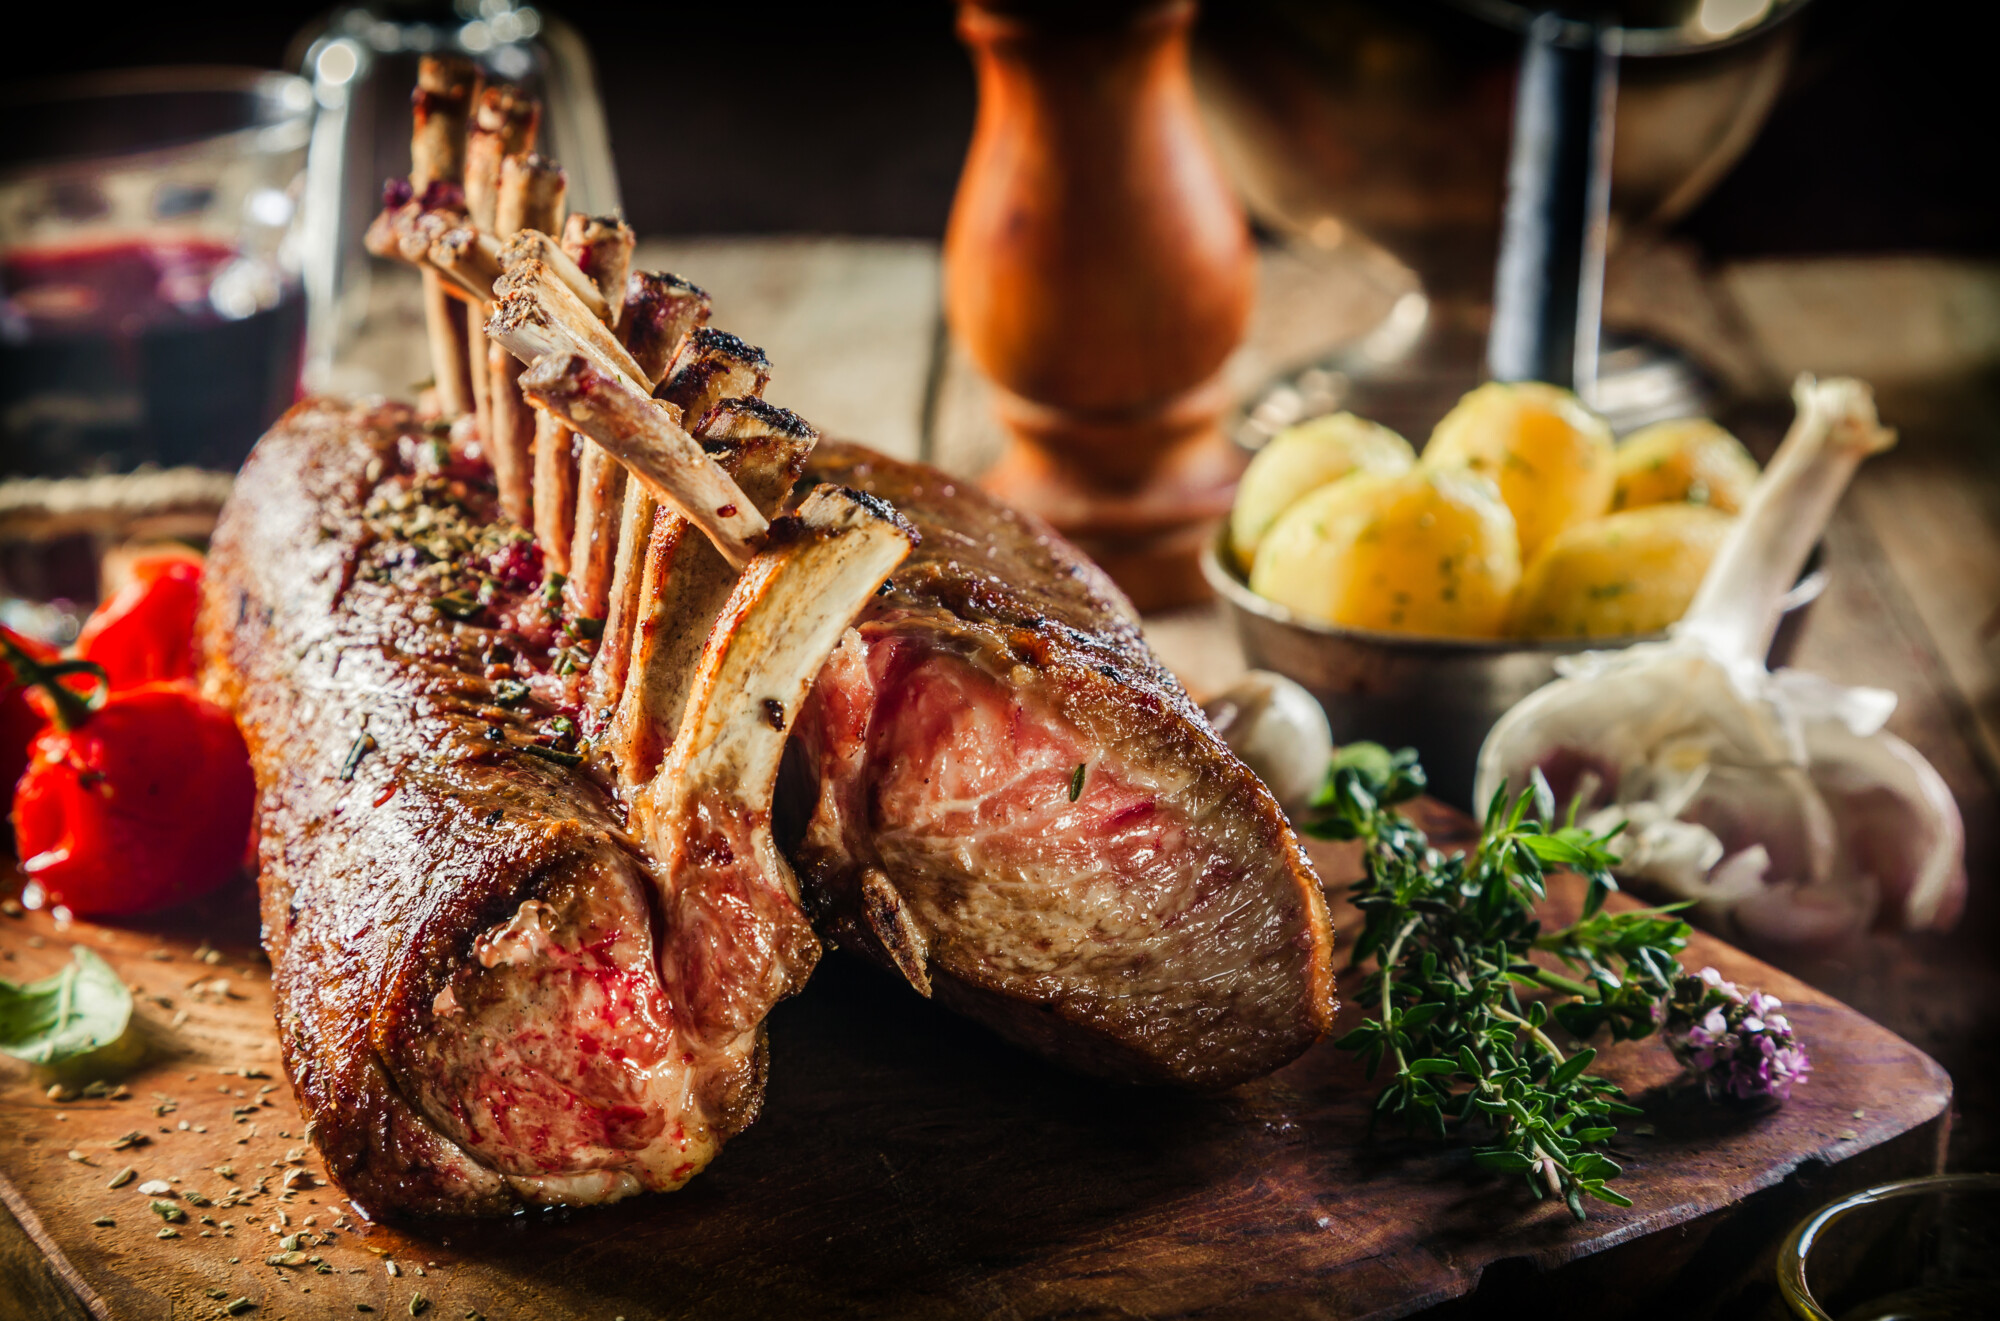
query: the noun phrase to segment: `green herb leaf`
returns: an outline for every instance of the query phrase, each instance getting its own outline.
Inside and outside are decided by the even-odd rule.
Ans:
[[[1078,763],[1070,779],[1068,794],[1069,801],[1073,803],[1079,800],[1083,789],[1087,767],[1087,763]]]
[[[118,976],[98,955],[83,946],[72,947],[72,961],[54,976],[24,986],[0,979],[0,1052],[35,1065],[58,1066],[109,1048],[124,1038],[130,1025],[133,997]]]
[[[1587,1072],[1597,1051],[1568,1048],[1552,1035],[1557,1024],[1580,1039],[1606,1029],[1618,1041],[1655,1032],[1689,929],[1663,909],[1611,914],[1601,911],[1616,860],[1607,836],[1555,821],[1555,797],[1541,776],[1515,797],[1502,790],[1488,803],[1479,845],[1469,854],[1444,856],[1393,806],[1421,793],[1425,778],[1412,753],[1353,743],[1335,757],[1301,827],[1315,836],[1361,842],[1365,874],[1351,894],[1364,919],[1352,955],[1367,975],[1354,996],[1372,1012],[1337,1044],[1360,1055],[1371,1078],[1385,1060],[1391,1066],[1370,1118],[1399,1117],[1414,1130],[1479,1138],[1473,1159],[1484,1170],[1522,1175],[1535,1198],[1553,1195],[1581,1219],[1584,1196],[1623,1205],[1603,1184],[1620,1173],[1617,1163],[1587,1147],[1616,1137],[1607,1116],[1638,1113],[1612,1084]],[[1533,906],[1545,896],[1545,874],[1563,868],[1579,874],[1591,887],[1583,918],[1569,928],[1543,933]],[[1538,951],[1561,959],[1571,976],[1530,959]]]

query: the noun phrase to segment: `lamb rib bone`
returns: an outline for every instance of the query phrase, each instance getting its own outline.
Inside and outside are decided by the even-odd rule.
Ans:
[[[581,550],[588,559],[590,544],[603,531],[604,554],[610,554],[612,529],[598,510],[606,466],[617,466],[593,443],[579,437],[547,411],[534,417],[534,534],[550,571],[572,577],[576,568],[577,515],[590,454],[597,454],[591,481],[597,486]],[[594,255],[594,264],[617,264],[616,280],[605,280],[616,290],[624,289],[624,273],[632,255],[632,230],[614,216],[572,216],[564,224],[562,245],[537,230],[524,230],[509,240],[499,261],[519,269],[534,261],[564,283],[588,313],[610,327],[619,307],[608,299],[597,276],[613,273],[583,269],[577,259]],[[624,239],[622,256],[615,251]]]
[[[593,441],[579,441],[575,495],[569,510],[565,602],[573,618],[601,620],[612,574],[611,557],[615,549],[624,482],[622,466]],[[592,216],[576,213],[567,218],[561,248],[566,261],[572,259],[606,308],[605,324],[616,331],[635,238],[632,229],[616,216]]]
[[[468,314],[468,341],[480,435],[491,440],[493,420],[490,354],[483,327],[491,283],[498,273],[496,227],[500,184],[504,158],[532,151],[539,126],[541,104],[508,84],[495,84],[482,89],[473,113],[467,139],[465,181],[466,203],[471,225],[469,246],[482,259],[494,248],[494,260],[470,288],[479,301]],[[443,269],[434,243],[431,261]]]
[[[417,197],[425,197],[435,184],[461,185],[464,177],[467,123],[480,78],[475,64],[459,55],[426,55],[419,61],[418,84],[413,100],[410,185]],[[423,297],[428,341],[439,405],[447,417],[466,413],[470,405],[471,382],[463,312],[450,305],[439,275],[427,269],[423,273]]]
[[[534,413],[520,393],[518,380],[523,364],[498,343],[488,344],[490,405],[493,428],[489,440],[502,506],[513,521],[528,529],[533,527],[533,457]],[[546,232],[559,228],[567,185],[561,171],[538,155],[508,156],[502,162],[493,238],[504,241],[524,225]],[[490,325],[485,329],[489,340],[493,339]]]
[[[624,579],[614,578],[614,593],[624,608],[615,629],[608,618],[599,653],[609,650],[602,673],[592,678],[618,681],[589,683],[590,708],[598,718],[621,726],[613,740],[613,765],[650,771],[656,759],[648,748],[658,738],[634,723],[645,711],[629,705],[635,686],[642,692],[661,692],[658,682],[639,682],[638,670],[649,634],[665,628],[705,631],[708,620],[671,617],[665,597],[682,534],[682,520],[670,511],[657,509],[648,498],[643,508],[627,508],[623,525],[631,530],[630,544],[622,537],[619,557]],[[770,377],[766,355],[732,335],[703,326],[692,330],[680,342],[656,396],[678,407],[681,417],[697,423],[726,397],[757,396]],[[661,727],[674,728],[670,718]]]
[[[637,612],[630,631],[627,681],[607,730],[597,743],[599,762],[617,785],[633,786],[650,780],[664,760],[669,734],[678,727],[704,643],[737,577],[732,567],[681,518],[669,512],[661,516],[646,551]],[[818,437],[816,432],[796,415],[754,398],[729,400],[715,407],[695,430],[704,446],[733,477],[761,514],[771,516],[783,505]]]
[[[504,271],[501,259],[502,245],[492,235],[477,228],[476,222],[446,229],[431,241],[421,258],[478,306],[483,320],[485,304],[492,302],[494,285]],[[483,324],[480,328],[482,352],[485,344]]]
[[[763,551],[749,563],[709,633],[672,750],[646,792],[654,800],[646,841],[659,865],[666,945],[661,962],[673,1003],[686,1014],[688,1037],[711,1047],[730,1044],[741,1053],[741,1083],[755,1087],[755,1039],[772,1004],[801,985],[820,948],[799,906],[797,882],[771,837],[771,800],[787,735],[823,663],[873,594],[916,543],[916,532],[886,503],[850,490],[823,485],[775,525]],[[763,939],[745,939],[745,910],[755,914]]]
[[[643,370],[614,335],[541,260],[530,258],[511,264],[494,287],[496,298],[486,329],[489,337],[504,344],[524,365],[552,353],[584,354],[633,391],[645,394]]]
[[[608,326],[612,326],[613,310],[601,288],[579,265],[571,253],[547,233],[534,229],[524,229],[510,236],[501,247],[500,264],[506,271],[531,261],[540,261],[571,293],[591,315]],[[580,214],[570,217],[571,221],[584,218]]]
[[[741,489],[682,427],[673,407],[654,400],[586,355],[556,344],[522,374],[520,385],[533,401],[606,448],[662,502],[671,505],[703,531],[734,568],[746,565],[769,525]],[[488,326],[489,334],[515,351],[522,340],[514,322],[504,318],[510,300],[503,300]]]
[[[658,508],[642,483],[624,481],[623,507],[620,514],[612,580],[602,610],[603,630],[584,685],[583,709],[589,724],[605,721],[617,703],[624,686],[629,661],[634,620],[638,612],[644,559]],[[659,384],[681,339],[708,320],[709,295],[680,277],[658,273],[633,273],[628,279],[618,334],[640,367],[649,390]]]

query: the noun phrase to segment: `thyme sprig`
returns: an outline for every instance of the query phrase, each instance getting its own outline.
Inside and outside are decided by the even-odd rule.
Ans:
[[[1371,1014],[1336,1044],[1359,1053],[1372,1080],[1386,1060],[1392,1071],[1375,1103],[1374,1118],[1397,1116],[1411,1129],[1474,1138],[1473,1160],[1485,1170],[1521,1176],[1537,1198],[1554,1195],[1581,1221],[1586,1197],[1625,1207],[1632,1202],[1607,1186],[1622,1170],[1601,1148],[1616,1135],[1614,1116],[1639,1114],[1614,1084],[1587,1071],[1597,1052],[1589,1046],[1564,1047],[1553,1027],[1582,1042],[1607,1029],[1613,1041],[1643,1038],[1658,1029],[1678,975],[1689,928],[1666,908],[1607,913],[1616,830],[1597,835],[1569,821],[1557,826],[1553,795],[1538,771],[1531,786],[1509,801],[1504,787],[1490,803],[1475,851],[1446,855],[1395,808],[1421,794],[1426,780],[1413,752],[1352,743],[1339,752],[1303,826],[1309,834],[1363,843],[1366,875],[1351,890],[1364,922],[1352,954],[1356,968],[1372,967],[1357,997]],[[1545,933],[1534,913],[1550,870],[1577,872],[1589,885],[1582,916],[1570,926]],[[1564,971],[1541,967],[1529,958],[1537,950],[1554,955]]]

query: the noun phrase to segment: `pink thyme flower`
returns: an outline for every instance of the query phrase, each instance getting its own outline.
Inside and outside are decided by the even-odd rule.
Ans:
[[[1767,1096],[1788,1100],[1793,1086],[1805,1083],[1811,1070],[1810,1056],[1795,1036],[1779,999],[1757,990],[1746,992],[1709,967],[1698,974],[1677,979],[1667,1014],[1665,1038],[1675,1057],[1702,1083],[1711,1097],[1750,1102]]]

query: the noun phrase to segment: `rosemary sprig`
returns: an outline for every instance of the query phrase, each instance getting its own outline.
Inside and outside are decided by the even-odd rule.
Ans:
[[[1475,852],[1446,856],[1394,807],[1421,794],[1426,782],[1413,752],[1353,743],[1340,751],[1303,827],[1312,835],[1363,842],[1366,874],[1351,890],[1365,921],[1352,955],[1357,969],[1374,965],[1357,997],[1372,1014],[1337,1043],[1362,1055],[1372,1080],[1386,1060],[1393,1070],[1375,1104],[1374,1117],[1398,1116],[1413,1130],[1481,1137],[1472,1157],[1483,1169],[1521,1176],[1537,1198],[1554,1194],[1581,1221],[1586,1197],[1628,1207],[1631,1201],[1607,1186],[1621,1168],[1599,1149],[1616,1134],[1613,1116],[1638,1114],[1614,1084],[1587,1072],[1596,1051],[1560,1045],[1550,1023],[1582,1041],[1607,1028],[1615,1041],[1654,1033],[1671,995],[1689,928],[1664,908],[1608,913],[1601,906],[1611,889],[1615,829],[1600,836],[1569,823],[1555,825],[1554,797],[1542,776],[1509,803],[1504,789],[1491,801]],[[1544,933],[1532,907],[1545,897],[1545,875],[1556,868],[1577,872],[1590,886],[1581,918],[1569,927]],[[1534,950],[1554,954],[1571,976],[1530,962]]]

